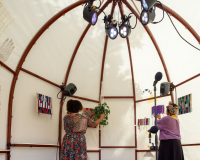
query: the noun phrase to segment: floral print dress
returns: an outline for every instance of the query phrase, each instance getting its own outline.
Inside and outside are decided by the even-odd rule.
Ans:
[[[66,132],[65,136],[63,138],[62,146],[61,151],[61,155],[60,160],[86,160],[87,158],[87,154],[86,139],[84,134],[86,133],[87,126],[95,128],[94,127],[96,126],[96,122],[91,119],[85,115],[78,114],[73,113],[73,114],[66,115],[64,118],[64,128]]]

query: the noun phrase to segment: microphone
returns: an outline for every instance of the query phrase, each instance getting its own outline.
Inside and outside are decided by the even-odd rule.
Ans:
[[[153,86],[155,86],[159,80],[160,81],[162,78],[162,73],[161,72],[157,72],[155,76],[155,80],[153,84]]]
[[[158,127],[157,126],[153,126],[150,128],[151,129],[147,131],[150,133],[157,133],[158,131]]]

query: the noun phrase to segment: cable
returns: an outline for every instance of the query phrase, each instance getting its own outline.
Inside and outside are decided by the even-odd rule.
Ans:
[[[86,0],[85,0],[85,4],[84,9],[87,4]]]
[[[58,148],[57,146],[56,156],[56,160],[57,160]],[[59,144],[59,134],[58,136],[58,140],[57,145]]]
[[[61,91],[57,94],[57,98],[59,99],[63,99],[62,98],[58,98],[58,96]]]
[[[183,40],[196,49],[200,51],[200,49],[196,47],[183,38],[178,31],[173,22],[169,14],[164,7],[161,2],[160,2],[162,6],[162,7],[167,14],[172,24],[179,35]],[[158,0],[158,2],[159,2],[159,1]]]
[[[98,9],[100,8],[101,4],[101,0],[99,0],[100,2],[100,3],[99,7],[95,7]]]
[[[106,17],[107,17],[107,16],[103,10],[99,8],[98,9],[103,12]]]
[[[135,13],[131,13],[128,15],[129,18],[132,18],[130,17],[129,16],[131,16],[129,15],[134,14],[136,18],[136,22],[134,27],[130,29],[134,29],[136,27],[137,23],[137,17]],[[130,23],[128,19],[129,24],[130,26]]]
[[[177,105],[177,92],[175,87],[175,102]]]
[[[164,8],[161,2],[160,1],[156,1],[160,4],[155,4],[155,6],[162,5],[161,6],[163,10],[163,16],[161,20],[157,22],[151,22],[154,24],[160,23],[164,18]],[[155,8],[156,8],[157,7],[155,7]]]

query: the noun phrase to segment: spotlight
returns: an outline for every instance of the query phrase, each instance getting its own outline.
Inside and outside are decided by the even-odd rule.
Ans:
[[[117,24],[111,24],[111,26],[110,24],[106,30],[106,31],[107,37],[108,35],[111,39],[115,39],[117,37],[118,33],[117,27],[116,29]]]
[[[117,26],[117,22],[114,20],[111,21],[110,14],[107,18],[107,16],[104,17],[105,29],[106,35],[110,37],[111,39],[115,39],[117,37],[118,33]]]
[[[83,14],[83,18],[88,22],[93,25],[95,25],[98,19],[98,14],[96,10],[98,8],[92,5],[93,3],[93,1],[92,0],[88,0],[88,5],[84,7]]]
[[[149,11],[154,5],[157,1],[158,0],[141,0],[142,7],[143,7],[145,11]]]
[[[149,23],[153,22],[155,18],[155,9],[152,8],[148,11],[150,12],[143,10],[140,16],[140,19],[143,25],[147,25]]]
[[[134,14],[136,16],[134,13],[130,13],[128,16],[128,17],[125,15],[123,20],[122,21],[119,25],[119,33],[122,38],[124,38],[128,37],[131,33],[131,29],[134,29],[136,27],[137,21],[137,16],[136,19],[136,23],[134,27],[132,28],[130,24],[129,19],[132,17],[129,15]]]
[[[125,38],[129,36],[131,32],[131,26],[127,24],[122,24],[120,25],[119,26],[119,35],[123,38]]]

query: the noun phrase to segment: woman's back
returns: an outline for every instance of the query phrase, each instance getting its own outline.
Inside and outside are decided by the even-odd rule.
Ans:
[[[157,125],[160,131],[160,135],[159,140],[174,139],[182,140],[181,139],[180,133],[179,120],[175,120],[177,119],[170,117],[172,116],[166,116],[161,119],[157,121]]]
[[[70,114],[65,116],[64,119],[64,128],[66,132],[66,134],[70,134],[68,135],[75,133],[86,133],[87,126],[94,127],[95,127],[96,123],[85,115],[77,114],[79,113],[73,113],[75,114]]]

